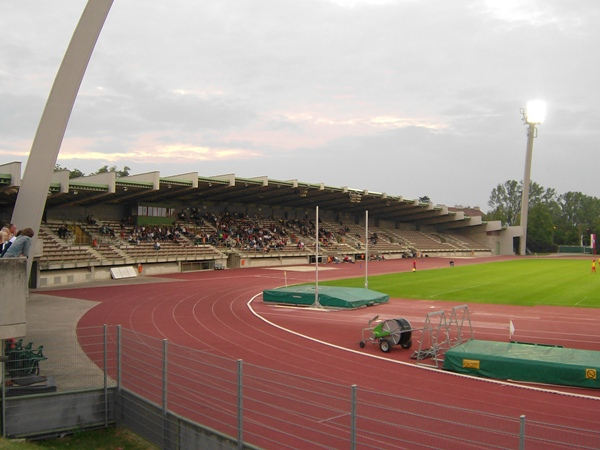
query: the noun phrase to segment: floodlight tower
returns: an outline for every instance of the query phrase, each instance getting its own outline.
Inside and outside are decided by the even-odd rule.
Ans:
[[[534,100],[528,102],[525,108],[521,110],[524,122],[527,126],[527,143],[525,169],[523,183],[521,210],[521,217],[520,221],[522,230],[522,235],[520,241],[520,255],[526,255],[526,250],[527,229],[528,219],[529,196],[531,169],[533,145],[534,138],[537,137],[537,130],[536,126],[541,124],[544,120],[546,115],[546,103],[540,100]]]

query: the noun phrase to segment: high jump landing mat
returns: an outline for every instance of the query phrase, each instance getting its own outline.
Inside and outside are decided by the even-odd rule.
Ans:
[[[318,296],[319,304],[324,307],[335,308],[357,308],[365,306],[369,306],[380,303],[385,303],[389,301],[389,295],[364,288],[334,287],[329,286],[318,286]],[[263,291],[263,302],[302,306],[311,306],[315,305],[316,295],[316,285],[301,285]]]
[[[498,379],[592,388],[600,388],[600,352],[526,343],[510,342],[506,343],[492,341],[470,340],[445,351],[443,368],[455,372],[476,376]]]

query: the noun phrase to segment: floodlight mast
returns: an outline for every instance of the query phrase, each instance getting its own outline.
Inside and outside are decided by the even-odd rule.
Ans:
[[[545,120],[546,110],[546,103],[540,100],[535,100],[527,103],[526,108],[521,110],[525,124],[527,125],[527,143],[525,167],[523,183],[521,209],[521,217],[520,222],[522,230],[519,253],[521,255],[526,255],[527,243],[528,212],[529,206],[529,197],[532,157],[534,137],[537,137],[537,130],[536,126],[541,124]]]

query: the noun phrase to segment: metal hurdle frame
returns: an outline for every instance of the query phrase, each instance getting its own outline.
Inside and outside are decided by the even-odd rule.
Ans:
[[[474,333],[472,327],[468,305],[462,305],[452,308],[450,314],[450,319],[447,320],[445,311],[443,310],[428,313],[425,319],[422,336],[419,344],[419,348],[412,357],[416,360],[417,364],[431,366],[437,368],[441,368],[440,363],[443,364],[445,352],[449,349],[459,345],[474,338]],[[432,363],[423,362],[431,358]],[[469,334],[470,337],[465,337],[465,332]]]

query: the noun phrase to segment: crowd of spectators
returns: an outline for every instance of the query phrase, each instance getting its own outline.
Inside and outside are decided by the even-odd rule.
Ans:
[[[185,237],[185,238],[189,237],[189,232],[185,226],[175,224],[171,226],[157,225],[151,226],[135,225],[131,227],[127,235],[127,241],[131,244],[138,244],[141,242],[153,242],[168,241],[178,243]],[[125,235],[125,227],[122,227],[121,236],[123,239]]]
[[[261,251],[267,253],[271,251],[283,250],[289,242],[286,229],[281,226],[271,217],[264,220],[257,217],[252,218],[244,213],[231,213],[225,212],[219,215],[208,213],[201,217],[195,219],[203,225],[209,225],[209,231],[202,231],[196,235],[194,240],[195,244],[204,244],[204,243],[247,251]]]
[[[176,214],[176,221],[169,225],[135,225],[131,217],[121,219],[120,227],[120,238],[131,244],[162,241],[181,242],[190,242],[196,245],[210,245],[235,249],[243,251],[256,251],[267,253],[273,251],[281,251],[293,242],[297,250],[305,250],[307,240],[314,242],[316,231],[315,221],[307,219],[277,219],[256,215],[252,217],[248,214],[224,212],[217,214],[210,212],[202,212],[196,207],[186,207]],[[345,227],[341,224],[337,230],[319,226],[319,243],[322,248],[335,247],[339,236],[343,236],[350,231],[349,227]],[[104,223],[98,227],[100,234],[116,237],[115,230]],[[85,221],[89,224],[99,224],[90,214]],[[61,233],[59,228],[59,238]]]

